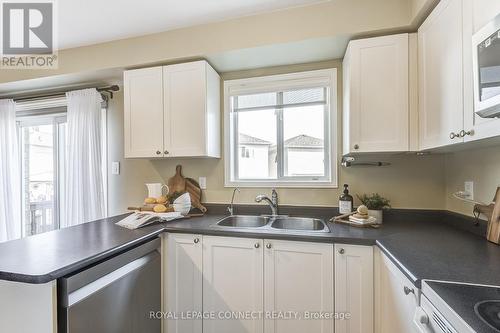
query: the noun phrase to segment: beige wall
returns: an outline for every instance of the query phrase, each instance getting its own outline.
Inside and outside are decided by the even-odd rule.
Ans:
[[[446,209],[452,211],[468,215],[472,215],[473,204],[466,203],[452,197],[452,193],[463,190],[465,181],[474,181],[474,199],[477,201],[488,203],[492,200],[498,186],[500,186],[500,146],[470,150],[447,154],[445,161],[446,179]]]
[[[107,130],[108,152],[107,164],[108,176],[108,215],[116,215],[125,212],[128,206],[138,205],[143,202],[146,191],[144,183],[149,182],[161,182],[162,178],[149,160],[137,159],[124,159],[123,116],[124,118],[123,105],[123,90],[115,94],[115,97],[110,101],[107,112]],[[111,161],[120,162],[120,175],[111,175]]]
[[[201,176],[207,177],[207,190],[203,191],[204,201],[214,203],[227,203],[230,199],[233,188],[224,188],[224,159],[166,159],[150,161],[146,160],[123,160],[123,114],[122,103],[123,95],[119,94],[113,101],[113,107],[109,114],[109,142],[115,145],[108,161],[122,160],[122,174],[118,176],[110,175],[109,193],[110,197],[110,212],[115,214],[129,205],[135,205],[141,203],[146,193],[143,183],[150,180],[157,180],[160,176],[165,183],[175,172],[175,166],[179,164],[183,165],[185,175],[197,179]],[[349,183],[353,193],[378,192],[391,200],[395,208],[415,208],[442,209],[444,205],[444,157],[440,155],[432,156],[401,155],[382,159],[393,164],[387,167],[359,167],[346,169],[339,167],[339,184]],[[301,205],[337,206],[341,189],[278,189],[281,204]],[[338,81],[338,95],[341,97],[341,82],[340,61],[325,62],[228,73],[221,75],[226,79],[231,79],[284,73],[335,67],[339,69]],[[257,194],[270,192],[269,188],[244,188],[236,198],[237,203],[253,203]],[[339,125],[341,110],[341,98],[339,99]]]
[[[65,50],[60,50],[58,57],[59,66],[58,70],[0,70],[0,83],[48,76],[118,68],[128,68],[157,63],[164,63],[202,57],[234,50],[284,43],[296,42],[313,38],[360,35],[360,34],[407,29],[411,20],[408,0],[336,0],[313,5],[240,18],[153,34]]]

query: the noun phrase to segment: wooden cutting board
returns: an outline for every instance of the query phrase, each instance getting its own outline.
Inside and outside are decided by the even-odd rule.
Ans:
[[[498,187],[493,201],[495,203],[491,212],[489,219],[487,231],[487,240],[496,244],[500,244],[500,187]]]
[[[182,174],[182,166],[177,164],[176,169],[176,174],[168,180],[167,184],[168,184],[171,193],[189,193],[191,200],[191,206],[198,209],[204,213],[208,210],[201,203],[201,198],[202,192],[198,182],[191,178],[185,178]]]

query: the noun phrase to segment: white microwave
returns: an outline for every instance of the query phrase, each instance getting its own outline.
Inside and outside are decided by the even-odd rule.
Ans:
[[[490,22],[473,36],[473,59],[474,81],[474,107],[476,114],[483,118],[500,118],[500,15],[496,15],[498,16]]]

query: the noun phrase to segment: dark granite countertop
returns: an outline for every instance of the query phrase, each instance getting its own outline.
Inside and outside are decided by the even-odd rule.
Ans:
[[[56,279],[117,254],[156,237],[164,231],[238,237],[244,237],[368,245],[378,245],[402,270],[418,288],[422,279],[445,280],[481,284],[500,285],[500,247],[471,232],[459,229],[464,223],[459,217],[451,216],[451,223],[448,213],[434,211],[394,210],[387,214],[383,227],[379,229],[357,228],[339,224],[329,224],[331,232],[314,234],[296,233],[268,230],[222,230],[211,226],[224,216],[219,209],[213,209],[213,214],[149,226],[136,230],[130,230],[114,225],[121,217],[119,216],[9,242],[0,243],[0,279],[31,283],[43,283]],[[325,209],[298,208],[288,214],[316,217],[326,220],[335,214],[331,210]],[[242,215],[255,212],[237,212]]]

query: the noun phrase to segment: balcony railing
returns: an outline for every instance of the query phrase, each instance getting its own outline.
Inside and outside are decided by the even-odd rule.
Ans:
[[[43,201],[39,202],[33,202],[29,204],[29,219],[26,223],[26,235],[32,235],[49,231],[57,229],[54,220],[54,205],[53,201]]]

